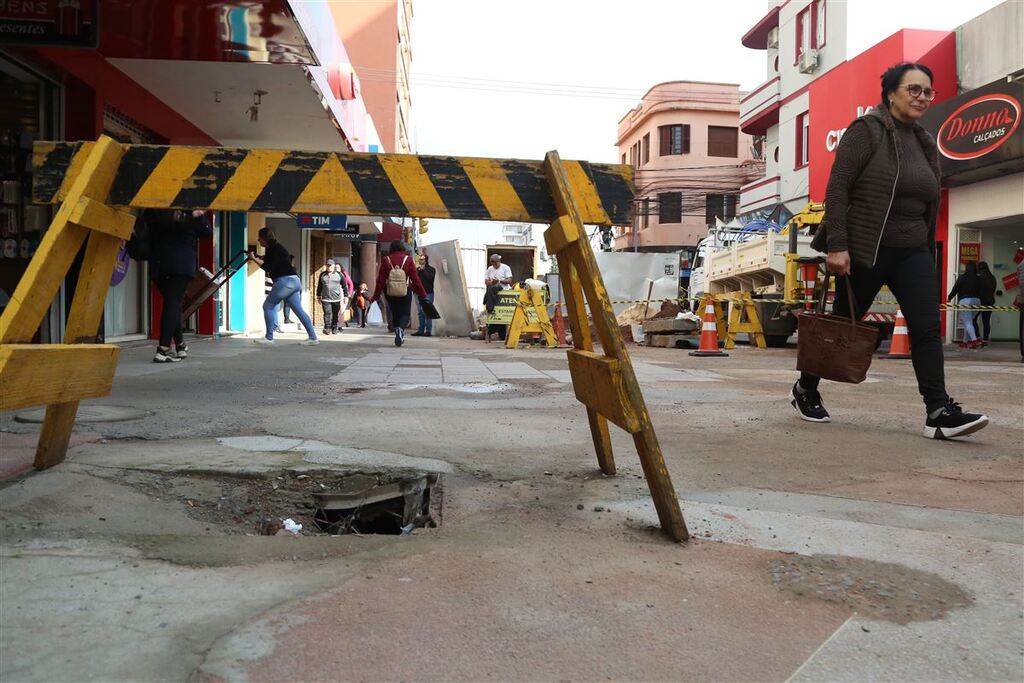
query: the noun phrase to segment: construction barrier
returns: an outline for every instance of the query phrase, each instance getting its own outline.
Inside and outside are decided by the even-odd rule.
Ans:
[[[109,394],[116,368],[118,346],[95,344],[108,288],[122,242],[132,235],[135,218],[126,208],[329,213],[499,220],[551,223],[544,236],[550,253],[560,258],[574,347],[567,355],[576,398],[585,405],[599,465],[606,475],[616,473],[608,421],[631,434],[664,532],[678,542],[689,537],[676,494],[584,226],[633,223],[633,171],[631,167],[561,160],[556,152],[548,152],[543,162],[383,154],[339,154],[260,149],[127,145],[103,135],[94,143],[35,143],[35,201],[61,205],[0,319],[0,377],[4,410],[47,405],[34,465],[41,470],[64,461],[80,400]],[[86,250],[67,321],[64,344],[29,345],[82,245]],[[603,352],[594,353],[585,306],[589,304]]]
[[[989,311],[1015,312],[1019,310],[1017,306],[968,305],[947,303],[938,305],[941,311],[973,310],[978,311]],[[806,305],[806,298],[795,299],[775,298],[766,298],[754,296],[744,299],[754,303],[760,303]],[[650,304],[674,303],[681,306],[689,300],[681,298],[666,298],[662,299],[650,299]],[[610,304],[627,304],[648,303],[647,299],[637,300],[610,300]],[[893,300],[872,301],[872,305],[889,305],[898,306],[900,302]],[[730,298],[743,292],[732,292],[732,293],[714,295],[712,296]],[[547,307],[552,308],[555,304],[549,303]]]

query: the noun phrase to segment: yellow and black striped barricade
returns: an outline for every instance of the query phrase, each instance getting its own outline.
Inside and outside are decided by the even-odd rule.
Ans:
[[[672,539],[686,539],[686,527],[628,356],[615,327],[610,305],[582,224],[609,226],[633,223],[633,173],[631,167],[561,160],[551,152],[543,162],[504,159],[141,145],[123,145],[105,136],[94,143],[35,143],[33,196],[36,202],[61,204],[54,219],[0,320],[0,382],[3,386],[3,410],[45,404],[47,409],[35,460],[38,469],[63,461],[80,399],[109,394],[117,357],[117,347],[94,344],[119,245],[132,234],[134,217],[124,209],[195,209],[256,212],[307,212],[552,223],[546,235],[551,253],[564,252],[568,272],[562,275],[574,297],[569,304],[576,345],[569,359],[577,396],[587,407],[599,463],[606,474],[615,472],[606,418],[633,434],[662,525]],[[68,319],[64,344],[27,346],[82,244],[87,242],[86,254]],[[592,353],[583,300],[584,291],[597,321],[605,355]],[[26,362],[41,374],[21,372]]]
[[[111,206],[141,208],[202,209],[248,212],[295,212],[424,217],[550,223],[557,217],[542,162],[504,159],[196,147],[129,145],[115,164],[113,181],[103,201]],[[564,170],[583,198],[581,210],[585,223],[600,225],[630,224],[633,214],[632,170],[629,166],[592,164],[580,161],[565,161]],[[64,200],[96,143],[39,143],[34,146],[34,202],[55,203]]]

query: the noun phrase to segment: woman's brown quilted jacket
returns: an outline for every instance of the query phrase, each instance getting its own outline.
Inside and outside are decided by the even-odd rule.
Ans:
[[[880,105],[851,123],[840,141],[826,191],[824,219],[811,244],[818,251],[839,252],[848,250],[854,263],[872,268],[875,264],[883,230],[894,195],[902,150],[893,119],[885,107]],[[935,139],[916,122],[913,129],[937,179],[942,182]],[[926,220],[929,232],[928,244],[934,255],[936,222],[940,197],[936,195],[927,207]]]

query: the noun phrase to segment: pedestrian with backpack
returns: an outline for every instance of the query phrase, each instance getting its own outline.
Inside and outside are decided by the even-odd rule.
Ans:
[[[272,289],[267,295],[263,307],[266,329],[266,337],[253,340],[259,344],[274,344],[273,334],[277,326],[277,305],[283,301],[295,312],[308,335],[308,339],[300,343],[307,345],[319,344],[313,323],[301,304],[301,281],[297,274],[287,249],[276,240],[276,234],[268,228],[261,228],[258,233],[258,243],[266,249],[262,257],[252,253],[254,259],[273,281]]]
[[[379,301],[383,296],[386,300],[395,335],[394,346],[401,347],[404,342],[404,330],[409,325],[411,314],[411,297],[410,286],[417,295],[420,301],[426,300],[427,293],[417,273],[413,259],[407,254],[405,244],[400,240],[393,240],[389,252],[382,260],[378,275],[375,293],[371,301]]]
[[[176,363],[187,357],[188,348],[183,339],[182,328],[182,303],[187,287],[197,272],[198,240],[212,236],[212,227],[201,209],[192,211],[147,209],[143,213],[127,248],[133,258],[149,261],[151,279],[163,298],[163,304],[160,320],[158,345],[153,360],[158,363]]]

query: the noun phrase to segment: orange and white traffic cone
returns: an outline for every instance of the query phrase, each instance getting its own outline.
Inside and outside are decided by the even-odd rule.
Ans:
[[[891,340],[889,353],[883,357],[889,359],[904,359],[911,358],[910,347],[910,340],[907,325],[900,309],[897,309],[895,324]]]
[[[818,263],[816,260],[814,262],[806,263],[801,263],[802,278],[804,293],[804,307],[805,311],[810,312],[814,310],[815,296],[814,296],[817,283]]]
[[[565,325],[565,321],[562,315],[560,302],[556,301],[554,308],[554,320],[552,321],[556,336],[558,346],[563,347],[567,346]]]
[[[729,354],[719,350],[715,309],[712,299],[706,299],[705,312],[700,339],[700,345],[698,350],[689,352],[689,356],[728,356]]]

